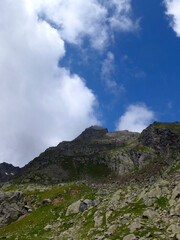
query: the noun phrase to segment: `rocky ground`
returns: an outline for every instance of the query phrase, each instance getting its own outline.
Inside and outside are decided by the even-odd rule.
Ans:
[[[143,240],[148,239],[180,239],[180,167],[178,162],[175,162],[159,175],[152,177],[144,182],[130,182],[119,186],[119,183],[103,184],[89,184],[85,182],[65,183],[52,186],[45,186],[33,184],[29,184],[12,185],[6,184],[2,186],[0,197],[0,210],[3,215],[1,218],[1,226],[4,225],[0,230],[0,239],[21,240],[32,239],[78,239],[96,239],[100,240],[117,239],[128,240],[139,239]],[[17,221],[7,226],[4,226],[17,219]]]

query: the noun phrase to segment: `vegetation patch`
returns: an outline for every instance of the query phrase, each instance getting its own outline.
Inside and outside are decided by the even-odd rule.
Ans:
[[[166,208],[168,204],[168,199],[166,197],[162,197],[158,199],[157,198],[157,203],[160,208]]]

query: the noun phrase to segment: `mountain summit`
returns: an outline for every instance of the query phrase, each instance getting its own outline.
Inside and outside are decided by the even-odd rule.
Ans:
[[[108,134],[108,132],[107,128],[105,128],[98,126],[92,126],[88,128],[79,135],[75,140],[88,140],[102,138],[107,132]]]
[[[147,177],[154,174],[167,164],[172,161],[172,155],[175,159],[179,156],[180,138],[180,124],[176,122],[174,123],[164,123],[154,122],[140,134],[127,131],[122,131],[110,132],[105,128],[97,126],[92,126],[86,129],[76,138],[72,141],[65,141],[60,143],[55,147],[51,147],[37,157],[24,167],[21,170],[14,180],[20,182],[29,182],[38,181],[43,183],[65,181],[85,179],[104,179],[108,180],[118,176],[122,176],[131,172],[130,178],[132,179],[137,169],[141,170],[145,168],[144,177]],[[148,166],[152,167],[151,171],[147,171]]]

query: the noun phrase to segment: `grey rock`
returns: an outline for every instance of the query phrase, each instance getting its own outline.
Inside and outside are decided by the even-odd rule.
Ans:
[[[134,234],[130,234],[126,236],[122,239],[125,240],[136,240],[136,236]]]
[[[111,236],[112,235],[114,234],[117,228],[117,225],[115,224],[113,225],[112,225],[108,228],[107,235]]]
[[[177,222],[176,224],[172,224],[168,227],[167,231],[169,231],[173,233],[174,234],[180,234],[180,226]]]
[[[156,218],[159,218],[160,217],[158,213],[157,212],[150,209],[147,210],[143,212],[143,217],[146,218],[153,220]]]
[[[141,228],[142,227],[141,220],[138,218],[134,219],[134,220],[129,227],[130,228],[130,232],[132,233]]]
[[[98,214],[95,213],[94,219],[95,225],[93,226],[97,227],[101,226],[103,222],[103,216],[98,213]]]
[[[0,195],[0,216],[1,220],[0,223],[0,227],[5,226],[15,221],[21,216],[25,213],[25,200],[22,192],[9,192],[5,193],[1,192]]]
[[[71,214],[74,214],[89,208],[95,206],[99,204],[100,200],[97,199],[95,200],[84,199],[86,200],[79,200],[73,203],[67,208],[66,215],[67,216]]]

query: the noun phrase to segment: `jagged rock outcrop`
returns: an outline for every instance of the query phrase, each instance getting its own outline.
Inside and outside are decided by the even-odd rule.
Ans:
[[[179,148],[180,148],[180,124],[179,122],[169,123],[165,123],[155,122],[152,124],[144,130],[143,131],[140,136],[139,138],[139,142],[143,144],[145,146],[150,147],[158,151],[164,152],[164,150],[167,154],[168,149],[169,151],[172,146],[174,148],[172,149]]]

